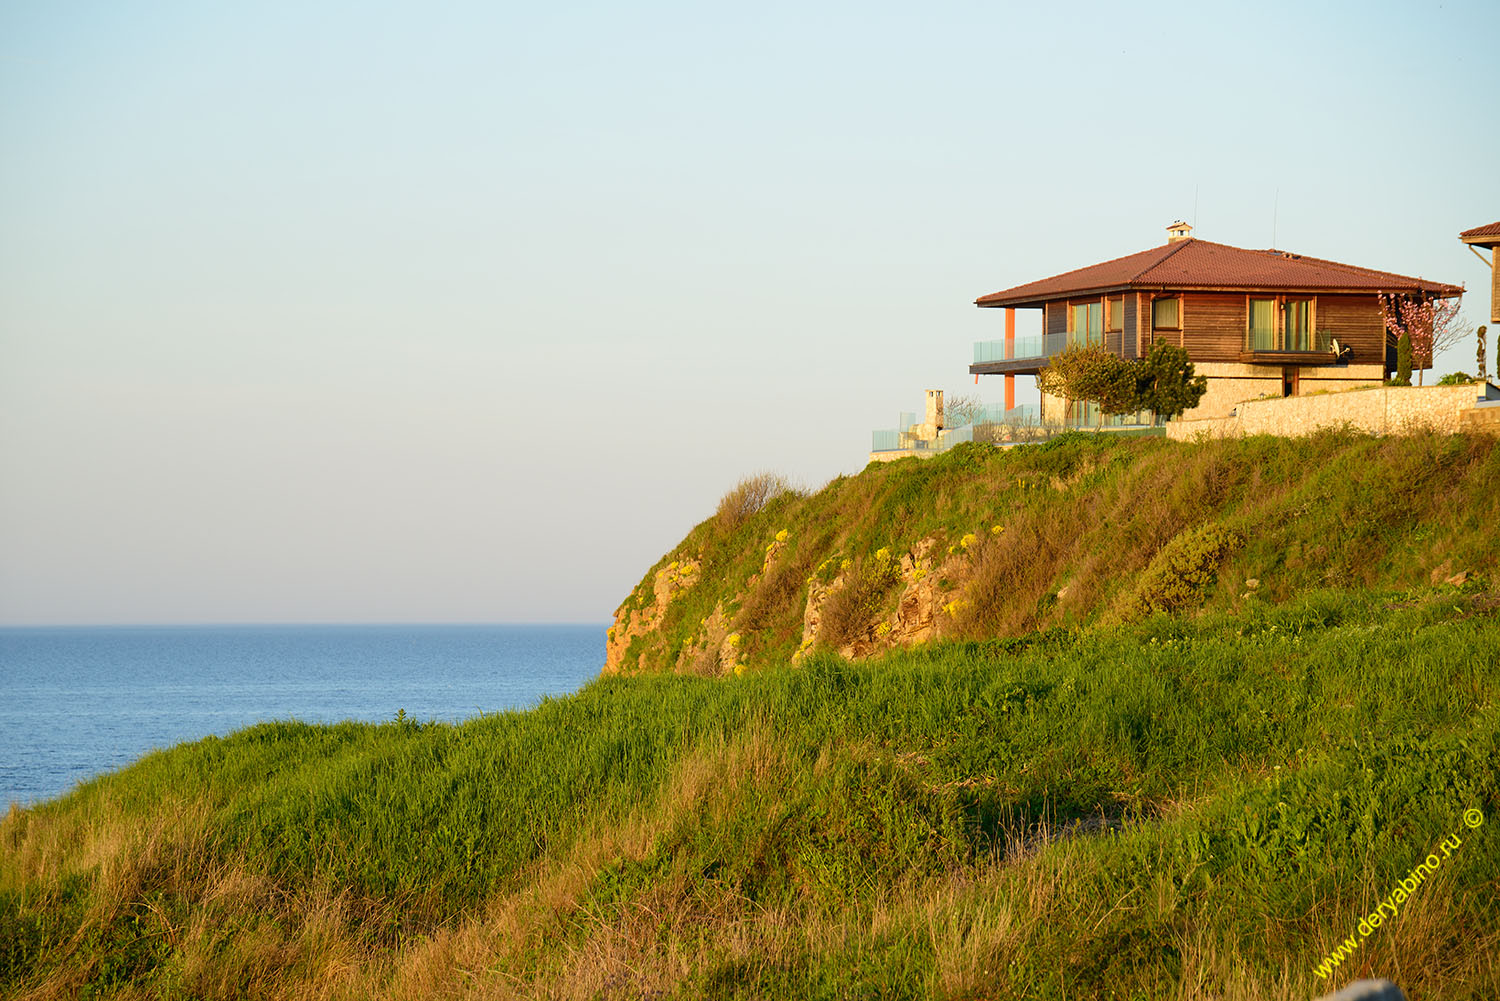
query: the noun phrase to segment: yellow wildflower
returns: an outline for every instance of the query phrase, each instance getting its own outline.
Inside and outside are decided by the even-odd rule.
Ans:
[[[977,541],[977,536],[973,533],[966,533],[961,539],[959,544],[961,548],[966,549],[975,542]]]
[[[783,529],[778,531],[775,537],[775,541],[780,542],[785,542],[789,535],[789,530]]]

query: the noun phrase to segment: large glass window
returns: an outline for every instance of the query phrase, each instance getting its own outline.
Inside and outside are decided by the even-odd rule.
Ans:
[[[1101,301],[1075,304],[1071,307],[1072,327],[1069,340],[1069,345],[1103,345],[1103,310]]]
[[[1154,300],[1152,304],[1153,316],[1153,328],[1158,329],[1180,329],[1180,300],[1176,298],[1163,298]]]
[[[1249,299],[1249,319],[1247,335],[1247,346],[1250,351],[1269,351],[1275,349],[1275,299]]]
[[[1296,351],[1313,351],[1311,300],[1288,299],[1282,303],[1285,350]]]

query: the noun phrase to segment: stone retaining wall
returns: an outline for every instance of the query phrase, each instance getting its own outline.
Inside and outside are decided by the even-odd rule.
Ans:
[[[1448,433],[1467,427],[1463,415],[1475,407],[1487,387],[1473,384],[1460,386],[1406,387],[1384,387],[1243,402],[1237,405],[1234,416],[1169,422],[1166,435],[1173,440],[1188,440],[1201,435],[1216,437],[1261,434],[1289,436],[1305,435],[1322,428],[1335,428],[1345,425],[1376,434],[1416,433],[1426,430]]]
[[[1283,378],[1281,366],[1198,362],[1193,364],[1195,374],[1207,377],[1207,391],[1197,405],[1185,415],[1190,419],[1226,417],[1240,402],[1259,398],[1280,399]],[[1302,395],[1380,386],[1385,374],[1381,365],[1339,365],[1335,366],[1294,366],[1298,371]]]

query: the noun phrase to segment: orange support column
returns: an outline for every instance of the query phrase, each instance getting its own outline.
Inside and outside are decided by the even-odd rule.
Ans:
[[[1014,357],[1015,323],[1015,315],[1014,308],[1005,308],[1005,357],[1010,358]],[[1015,375],[1007,374],[1004,378],[1004,398],[1005,408],[1007,412],[1013,409],[1015,405]]]

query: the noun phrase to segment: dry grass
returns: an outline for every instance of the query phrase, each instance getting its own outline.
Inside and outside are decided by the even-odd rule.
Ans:
[[[715,525],[725,534],[731,533],[760,511],[771,501],[777,497],[793,491],[785,477],[768,472],[760,472],[745,478],[721,498],[714,517]]]
[[[821,607],[820,644],[829,648],[838,649],[864,636],[900,580],[899,565],[889,558],[858,558],[843,575],[842,583],[832,589]]]

